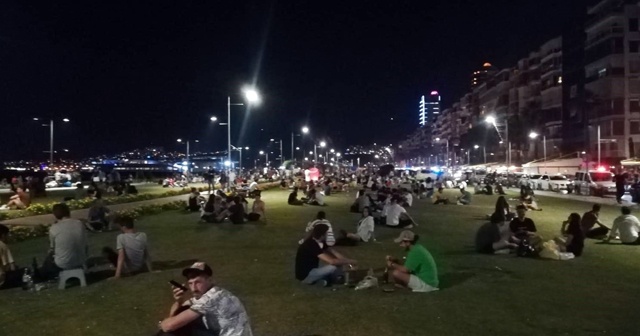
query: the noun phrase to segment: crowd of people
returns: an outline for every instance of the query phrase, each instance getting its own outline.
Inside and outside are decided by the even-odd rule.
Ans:
[[[434,205],[451,205],[443,181],[411,181],[401,178],[362,174],[350,176],[325,176],[314,182],[292,176],[283,185],[292,189],[286,202],[293,206],[328,206],[324,199],[333,192],[356,188],[356,197],[349,211],[360,215],[350,230],[333,224],[325,210],[318,211],[314,219],[307,223],[299,240],[294,263],[294,278],[303,284],[326,286],[348,283],[348,274],[358,269],[358,260],[347,257],[339,247],[377,242],[376,231],[380,227],[401,229],[395,241],[405,254],[404,258],[388,255],[379,263],[385,269],[381,280],[412,291],[425,293],[440,290],[436,260],[413,230],[418,224],[407,211],[415,206],[414,198],[427,199]],[[49,232],[49,249],[41,265],[35,259],[32,267],[26,268],[39,282],[53,279],[63,270],[87,267],[89,237],[86,230],[98,231],[115,225],[122,232],[116,237],[115,248],[103,247],[101,255],[113,265],[115,279],[152,271],[147,234],[137,231],[132,218],[111,215],[99,196],[95,194],[96,200],[85,222],[71,218],[68,206],[63,203],[54,206],[53,213],[56,219]],[[184,284],[172,282],[173,304],[166,319],[159,322],[159,335],[192,335],[214,331],[220,335],[252,335],[250,321],[245,308],[239,298],[215,282],[212,268],[202,260],[183,270]],[[488,222],[478,228],[475,238],[475,250],[483,254],[516,254],[520,256],[531,256],[542,248],[545,241],[539,234],[534,220],[528,216],[529,211],[539,209],[531,192],[525,188],[513,207],[500,191]],[[621,207],[621,215],[614,220],[610,229],[599,218],[601,206],[596,204],[582,215],[572,212],[559,226],[558,236],[552,239],[561,251],[579,257],[583,254],[585,239],[620,240],[621,244],[640,245],[640,222],[627,207]],[[187,211],[200,213],[201,222],[242,224],[248,221],[266,221],[266,206],[256,180],[252,180],[250,188],[215,190],[205,197],[194,187],[187,198]],[[25,269],[16,265],[6,243],[9,233],[7,226],[0,225],[0,288],[20,287]],[[467,206],[473,204],[471,193],[461,186],[455,204]],[[493,189],[482,189],[482,194],[493,195]],[[253,205],[249,208],[247,199],[253,197]],[[297,198],[301,191],[305,197]]]

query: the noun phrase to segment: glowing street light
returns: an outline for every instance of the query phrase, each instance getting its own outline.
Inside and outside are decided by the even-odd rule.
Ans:
[[[306,127],[302,127],[302,133],[307,134],[309,132],[309,128],[305,126]]]
[[[250,103],[254,103],[255,104],[260,103],[261,99],[260,95],[259,95],[258,91],[253,88],[249,87],[245,87],[244,89],[243,87],[243,92],[247,101]]]
[[[529,135],[530,138],[533,139],[537,138],[539,135],[539,134],[535,132],[531,132]]]
[[[325,147],[326,146],[326,142],[322,141],[321,141],[319,145],[321,146],[319,147]]]
[[[217,121],[217,117],[216,116],[212,116],[211,118],[210,116],[210,120],[213,122]]]
[[[228,161],[231,162],[231,105],[244,105],[241,103],[236,103],[232,104],[230,96],[228,96],[227,103],[227,128],[228,134],[227,138],[228,142]],[[255,88],[246,86],[242,90],[244,95],[247,102],[251,104],[259,104],[261,99],[259,94]]]
[[[44,126],[49,126],[50,130],[50,142],[49,147],[50,161],[50,165],[53,165],[53,154],[57,151],[54,151],[54,119],[50,119],[48,125],[46,124],[41,125]],[[39,121],[43,118],[33,117],[32,120],[35,121]],[[69,118],[64,118],[60,120],[64,121],[62,122],[70,122]]]
[[[543,160],[545,163],[546,166],[546,155],[547,157],[546,150],[546,135],[542,135],[543,139]],[[534,131],[532,131],[531,133],[530,131],[529,137],[532,139],[536,139],[540,134]]]

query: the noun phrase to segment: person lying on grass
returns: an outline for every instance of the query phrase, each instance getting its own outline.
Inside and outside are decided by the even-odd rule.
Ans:
[[[305,240],[298,248],[295,263],[295,278],[305,284],[314,284],[319,283],[326,287],[338,282],[343,275],[342,266],[355,264],[358,261],[347,258],[329,246],[326,242],[329,227],[324,224],[319,224],[314,226],[310,237]],[[321,267],[319,266],[321,260],[325,265]]]
[[[170,310],[169,317],[159,322],[160,331],[155,335],[160,336],[214,335],[227,336],[249,336],[253,335],[248,315],[244,306],[237,296],[227,290],[217,286],[212,276],[212,270],[205,262],[197,262],[188,268],[184,269],[182,273],[188,282],[184,285],[190,293],[178,287],[172,287],[174,302]]]
[[[394,242],[399,243],[401,247],[407,251],[407,256],[404,265],[400,264],[399,259],[388,256],[386,258],[386,263],[389,274],[398,287],[408,288],[415,292],[429,292],[438,290],[439,281],[436,264],[430,252],[423,246],[417,243],[419,237],[411,231],[405,229]]]
[[[113,264],[116,269],[113,279],[117,279],[127,275],[132,275],[143,272],[148,272],[152,270],[151,259],[148,250],[146,233],[138,232],[134,229],[134,218],[122,216],[118,216],[114,219],[114,223],[119,226],[122,233],[117,236],[116,243],[116,251],[109,247],[104,247],[102,251],[104,257],[108,259]]]

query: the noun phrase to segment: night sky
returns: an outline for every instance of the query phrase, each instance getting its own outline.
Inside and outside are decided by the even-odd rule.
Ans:
[[[446,108],[469,89],[471,73],[487,61],[501,68],[510,66],[546,41],[561,34],[562,28],[589,0],[394,1],[158,1],[89,1],[59,2],[3,1],[0,5],[0,107],[2,112],[0,160],[47,158],[49,131],[31,118],[72,119],[68,124],[56,123],[56,149],[69,148],[67,156],[76,157],[117,152],[152,145],[172,150],[184,150],[175,139],[201,139],[195,150],[221,150],[226,148],[226,127],[213,125],[208,118],[213,115],[226,122],[226,99],[229,94],[234,102],[242,102],[241,85],[254,83],[264,97],[260,107],[232,107],[232,143],[251,147],[251,151],[265,148],[270,138],[284,139],[285,156],[288,156],[291,131],[307,124],[316,139],[330,139],[337,149],[351,144],[396,143],[417,126],[417,106],[420,95],[439,90]]]

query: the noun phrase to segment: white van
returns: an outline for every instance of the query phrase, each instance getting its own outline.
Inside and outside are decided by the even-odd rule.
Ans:
[[[580,171],[576,172],[574,182],[575,189],[577,195],[602,196],[609,194],[616,194],[616,186],[614,180],[614,174],[605,170],[590,170],[588,171]]]

